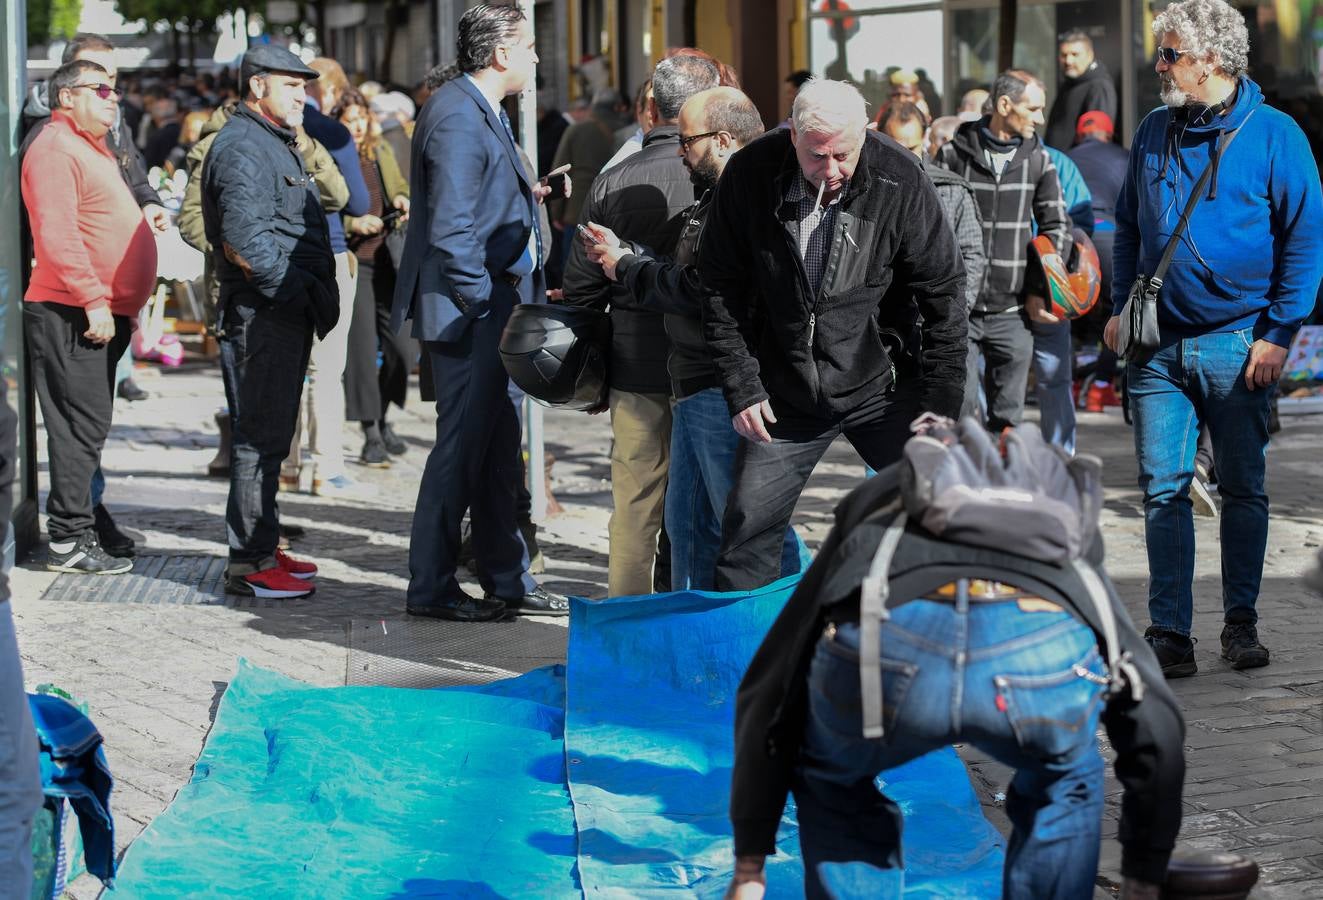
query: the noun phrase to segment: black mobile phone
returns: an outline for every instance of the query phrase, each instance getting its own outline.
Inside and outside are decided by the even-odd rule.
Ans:
[[[388,228],[393,226],[402,215],[402,211],[397,208],[391,208],[380,217],[384,226]]]

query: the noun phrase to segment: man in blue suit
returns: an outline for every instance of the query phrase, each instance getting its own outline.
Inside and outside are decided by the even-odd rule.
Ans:
[[[398,330],[407,318],[430,359],[437,400],[437,436],[423,475],[412,529],[407,610],[410,614],[462,621],[491,621],[516,613],[567,615],[568,600],[541,589],[528,572],[529,558],[516,526],[515,495],[519,472],[519,418],[507,392],[508,378],[497,352],[500,335],[515,304],[534,301],[541,293],[536,202],[544,190],[527,176],[499,101],[526,88],[538,62],[531,25],[517,7],[482,4],[468,10],[459,23],[458,64],[464,75],[442,86],[426,103],[417,121],[412,144],[411,183],[415,196],[426,200],[414,206],[393,302],[393,326]],[[481,600],[463,592],[456,577],[463,513],[471,510],[472,546],[485,596]]]

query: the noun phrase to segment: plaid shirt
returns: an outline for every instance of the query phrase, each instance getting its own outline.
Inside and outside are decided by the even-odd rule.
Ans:
[[[813,296],[818,296],[824,274],[840,202],[846,191],[848,181],[824,209],[817,204],[817,191],[809,192],[810,186],[802,176],[793,178],[784,196],[785,202],[795,204],[796,210],[795,216],[799,250],[804,264]]]

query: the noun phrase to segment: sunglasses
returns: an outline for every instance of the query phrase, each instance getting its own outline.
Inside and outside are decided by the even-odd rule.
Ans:
[[[1158,60],[1168,65],[1175,65],[1181,56],[1186,54],[1189,51],[1180,50],[1170,47],[1159,47],[1157,50],[1157,56]]]
[[[93,90],[97,97],[103,100],[109,100],[112,96],[117,100],[121,99],[123,95],[122,91],[107,84],[102,83],[100,84],[75,84],[68,89],[72,90],[82,88],[87,88]]]
[[[715,130],[687,137],[681,137],[679,141],[682,151],[687,152],[694,143],[702,139],[715,136],[723,132],[720,130]]]

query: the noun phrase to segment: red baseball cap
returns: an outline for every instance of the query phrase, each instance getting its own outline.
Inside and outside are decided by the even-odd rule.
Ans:
[[[1094,131],[1114,134],[1114,126],[1111,117],[1105,112],[1098,110],[1090,110],[1079,117],[1076,129],[1076,136],[1079,137]]]

